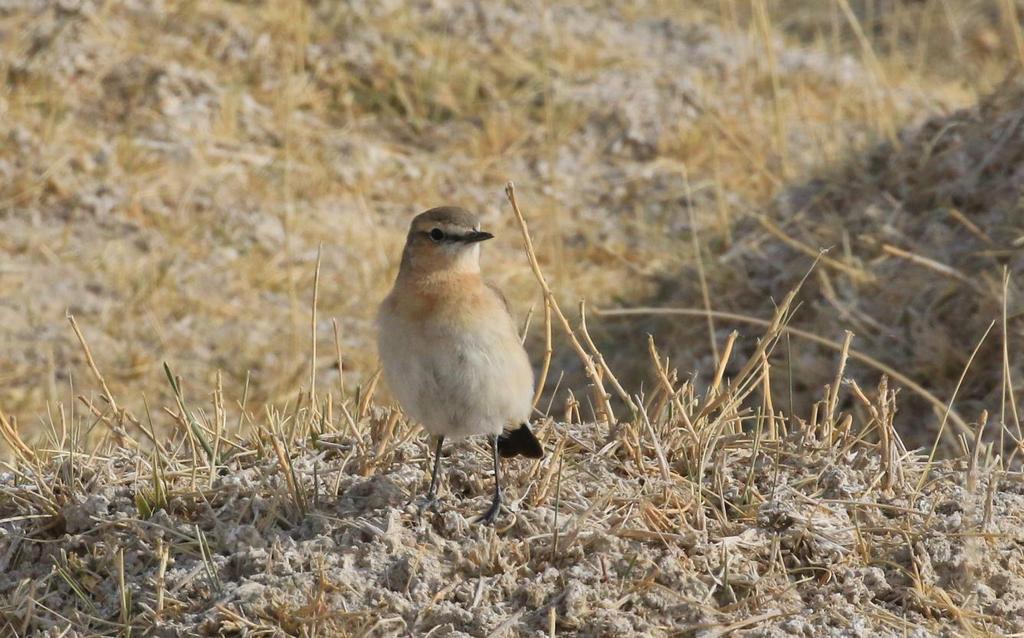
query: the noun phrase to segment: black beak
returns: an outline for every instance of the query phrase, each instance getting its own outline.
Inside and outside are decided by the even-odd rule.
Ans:
[[[492,238],[495,236],[491,233],[480,231],[474,231],[460,237],[460,240],[466,243],[474,243],[484,241]]]

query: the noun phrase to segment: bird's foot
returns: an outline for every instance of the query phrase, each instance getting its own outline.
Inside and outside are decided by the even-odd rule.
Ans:
[[[502,495],[498,492],[492,501],[491,505],[487,511],[486,510],[476,522],[480,524],[489,525],[493,524],[501,510],[502,504]]]

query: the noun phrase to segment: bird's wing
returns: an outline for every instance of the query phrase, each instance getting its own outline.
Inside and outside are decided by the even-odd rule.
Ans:
[[[512,309],[507,299],[499,287],[492,282],[486,280],[485,285],[501,300],[510,319],[513,317]]]

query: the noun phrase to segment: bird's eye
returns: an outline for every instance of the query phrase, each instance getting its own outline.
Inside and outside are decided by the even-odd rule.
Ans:
[[[444,232],[438,228],[434,228],[428,233],[431,239],[436,242],[440,242],[445,236]]]

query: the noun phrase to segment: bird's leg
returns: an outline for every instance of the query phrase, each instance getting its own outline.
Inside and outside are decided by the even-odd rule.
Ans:
[[[437,486],[441,457],[442,447],[445,437],[441,434],[437,439],[435,454],[430,485],[426,497],[423,508],[432,507],[437,504]]]
[[[491,506],[481,517],[478,522],[486,524],[492,524],[500,511],[502,503],[501,477],[500,472],[498,446],[498,436],[494,435],[492,439],[492,448],[494,467],[495,490]]]

